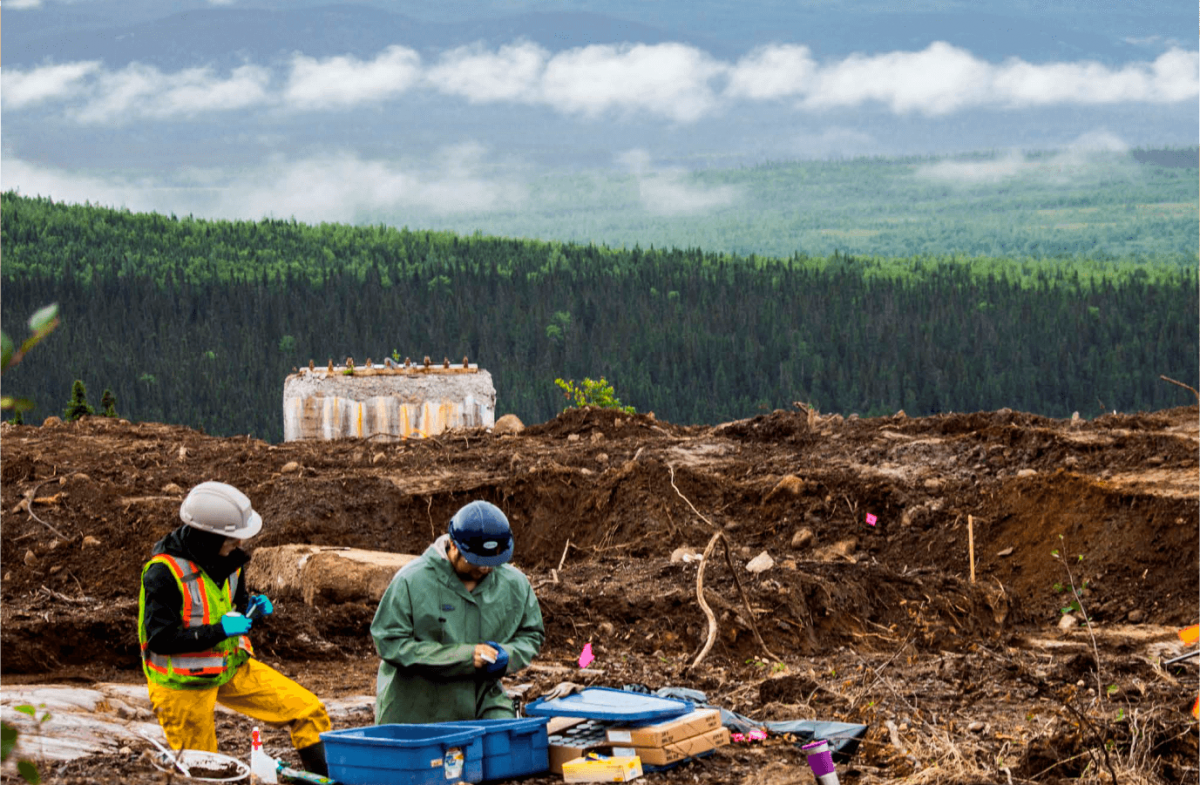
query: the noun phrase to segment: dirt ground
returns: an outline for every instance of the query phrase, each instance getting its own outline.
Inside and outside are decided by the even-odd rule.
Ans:
[[[548,639],[535,665],[506,682],[532,699],[559,681],[580,677],[576,659],[587,641],[597,656],[588,684],[698,688],[714,704],[760,720],[818,719],[865,723],[870,730],[856,755],[838,768],[842,783],[1198,782],[1198,730],[1189,710],[1198,693],[1197,659],[1166,667],[1162,660],[1186,651],[1175,633],[1200,618],[1200,409],[1184,408],[1071,422],[1009,411],[861,419],[785,410],[715,427],[681,427],[646,416],[578,408],[512,435],[470,431],[396,443],[345,441],[272,445],[244,437],[216,438],[182,427],[91,418],[75,423],[1,427],[0,672],[4,685],[141,683],[136,632],[138,575],[152,543],[178,524],[178,507],[187,488],[206,479],[232,483],[248,494],[266,523],[248,549],[296,542],[419,554],[464,502],[482,497],[504,508],[515,528],[517,565],[531,577],[543,606]],[[273,617],[253,631],[259,656],[326,698],[373,694],[376,659],[368,633],[374,603],[315,604],[280,599]],[[735,746],[647,779],[653,782],[787,785],[812,782],[802,756],[788,738]],[[161,784],[165,777],[133,750],[42,766],[46,782]],[[709,623],[697,600],[698,555],[716,543],[704,566],[704,594],[718,625],[712,649],[698,666],[691,665],[708,639]],[[222,715],[218,735],[228,752],[248,736],[249,720]],[[1074,629],[1059,629],[1074,585],[1086,615]],[[267,731],[267,749],[295,761],[283,730]],[[774,565],[754,573],[746,565],[765,551]]]

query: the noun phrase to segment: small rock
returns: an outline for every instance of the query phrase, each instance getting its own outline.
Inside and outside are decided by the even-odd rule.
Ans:
[[[506,414],[496,420],[492,430],[494,434],[516,434],[522,432],[525,428],[523,422],[514,414]]]
[[[127,756],[132,754],[133,752],[131,748],[127,746],[123,746],[118,750],[118,754]]]
[[[1015,548],[1011,546],[997,553],[997,557],[1006,557],[1012,555],[1014,552]]]
[[[923,485],[927,490],[936,491],[940,489],[945,485],[945,481],[942,478],[932,477],[924,480]]]
[[[568,434],[567,441],[571,443],[578,442],[580,439],[580,435],[576,433]]]
[[[775,563],[772,557],[765,551],[763,551],[746,565],[747,571],[755,574],[759,574],[772,568]]]
[[[1166,460],[1161,456],[1153,456],[1145,460],[1146,465],[1151,466],[1161,466]]]
[[[601,623],[598,627],[599,631],[603,634],[607,636],[611,636],[615,633],[615,629],[613,624],[607,621]]]
[[[1060,630],[1069,630],[1077,626],[1078,622],[1077,618],[1070,614],[1064,614],[1057,625]]]
[[[377,466],[381,464],[386,461],[386,455],[381,452],[377,452],[372,457],[372,464]]]
[[[605,453],[600,453],[595,456],[597,461],[601,463],[605,463],[609,460],[609,456]]]
[[[791,540],[791,548],[797,550],[805,548],[811,545],[814,540],[815,535],[811,529],[806,527],[797,530],[794,534]]]
[[[1071,420],[1072,424],[1078,424],[1080,421],[1080,414],[1077,410],[1072,413]]]
[[[858,540],[854,537],[836,542],[828,549],[834,555],[848,558],[852,558],[858,547]]]
[[[183,489],[177,483],[169,483],[162,487],[162,493],[169,495],[179,495],[184,493]]]
[[[971,721],[968,726],[968,731],[974,733],[978,733],[983,731],[985,724],[981,721]]]
[[[37,562],[37,558],[32,550],[27,549],[24,556],[24,565],[31,567],[35,566]]]
[[[699,561],[702,555],[692,548],[684,546],[675,549],[670,556],[670,563],[674,564],[679,563],[686,563],[694,561]]]
[[[593,444],[603,440],[605,437],[602,431],[595,431],[590,434],[590,440]]]
[[[49,575],[55,575],[63,569],[62,565],[55,565],[49,568]]]
[[[42,422],[42,427],[54,427],[63,424],[63,420],[56,416],[49,416]]]
[[[1072,468],[1077,467],[1079,463],[1079,459],[1075,456],[1068,456],[1062,460],[1062,465],[1068,468]]]
[[[81,549],[86,549],[92,547],[98,547],[101,545],[101,541],[93,536],[89,535],[85,536],[81,544]]]
[[[185,460],[188,455],[188,451],[185,446],[181,445],[178,449],[178,460]]]
[[[295,461],[290,461],[285,464],[281,469],[281,473],[292,473],[300,471],[300,464]]]
[[[812,485],[796,475],[789,474],[780,479],[776,485],[764,496],[764,501],[769,501],[776,497],[784,494],[794,497],[803,493]]]
[[[620,418],[615,418],[614,421],[614,427],[618,428],[622,426],[624,421]]]
[[[1130,623],[1137,624],[1142,622],[1146,619],[1146,614],[1144,610],[1140,608],[1136,608],[1128,612],[1127,619]]]
[[[1025,478],[1034,476],[1037,474],[1037,470],[1026,468],[1018,471],[1016,475],[1019,478]]]
[[[796,561],[790,559],[782,561],[781,565],[783,568],[791,571],[795,571],[798,569],[798,565]]]

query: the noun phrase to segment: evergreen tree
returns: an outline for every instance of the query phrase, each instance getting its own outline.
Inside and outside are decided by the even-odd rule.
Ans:
[[[67,407],[64,411],[64,419],[69,422],[77,420],[86,415],[90,415],[94,414],[94,408],[88,404],[86,397],[86,390],[83,381],[78,379],[73,382],[71,399]]]
[[[118,417],[115,407],[117,403],[117,399],[112,393],[110,389],[106,388],[103,393],[101,401],[102,411],[102,416],[113,418]]]
[[[14,415],[10,422],[14,425],[22,425],[24,424],[22,411],[17,410]]]

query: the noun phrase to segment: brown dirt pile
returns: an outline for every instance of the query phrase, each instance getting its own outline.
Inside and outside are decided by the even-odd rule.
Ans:
[[[252,547],[303,544],[420,554],[462,504],[481,497],[502,506],[513,522],[519,565],[537,586],[549,637],[538,666],[521,675],[533,694],[571,675],[581,644],[592,641],[604,685],[686,686],[707,691],[711,702],[763,719],[815,718],[869,723],[872,732],[842,782],[882,782],[917,773],[921,782],[1055,781],[1109,770],[1149,782],[1195,782],[1196,735],[1186,713],[1196,689],[1195,668],[1163,670],[1145,648],[1197,620],[1200,591],[1200,410],[1192,407],[1073,423],[1008,411],[855,420],[782,411],[715,427],[685,427],[610,411],[573,410],[514,435],[469,431],[393,444],[350,441],[272,445],[247,438],[213,438],[187,428],[91,418],[73,424],[3,427],[0,472],[3,536],[0,540],[0,672],[6,682],[140,680],[135,629],[138,575],[152,543],[178,524],[178,505],[189,487],[207,479],[232,483],[247,493],[267,522]],[[255,636],[261,655],[322,694],[373,693],[372,603],[322,590],[312,606],[287,600]],[[703,762],[657,776],[664,782],[787,782],[802,759],[789,743],[733,747]],[[706,641],[707,622],[696,601],[697,561],[670,560],[681,546],[701,552],[717,530],[724,533],[754,614],[749,618],[719,546],[705,570],[706,599],[719,620],[719,637],[703,666],[687,667]],[[118,769],[122,782],[158,782],[136,756],[63,764],[60,782]],[[1057,632],[1073,579],[1099,636],[1094,650],[1085,631]],[[760,574],[745,571],[747,561],[765,550],[776,564]],[[1130,623],[1152,633],[1144,640],[1102,632]],[[969,581],[968,520],[975,536],[976,581]],[[755,640],[754,627],[783,663],[773,664]],[[1114,743],[1109,761],[1098,756],[1100,736]],[[1097,696],[1096,654],[1105,679]],[[222,733],[242,733],[236,719]]]

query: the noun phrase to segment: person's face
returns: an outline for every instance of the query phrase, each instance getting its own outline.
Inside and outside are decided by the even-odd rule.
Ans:
[[[473,565],[468,562],[454,544],[450,542],[448,552],[448,558],[459,577],[465,581],[479,582],[492,571],[492,567],[482,567]]]
[[[222,557],[228,556],[241,544],[242,540],[230,537],[226,537],[218,553]]]

